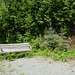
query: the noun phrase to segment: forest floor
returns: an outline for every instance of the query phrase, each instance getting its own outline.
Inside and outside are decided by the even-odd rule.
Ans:
[[[28,58],[24,58],[16,59],[13,61],[6,60],[0,61],[0,75],[75,75],[75,59],[72,60],[68,59],[68,62],[62,62],[61,60],[59,61],[54,61],[51,57],[47,57],[37,56],[38,57]]]

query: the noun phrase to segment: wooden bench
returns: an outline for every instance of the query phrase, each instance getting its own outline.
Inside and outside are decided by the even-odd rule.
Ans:
[[[6,53],[19,52],[25,52],[25,57],[27,57],[27,56],[26,52],[29,51],[31,51],[31,45],[30,47],[29,43],[17,43],[13,44],[0,44],[0,54],[4,54],[4,61],[6,58]]]

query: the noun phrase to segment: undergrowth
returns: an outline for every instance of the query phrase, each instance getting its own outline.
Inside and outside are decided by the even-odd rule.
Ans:
[[[65,36],[61,33],[60,34],[56,34],[52,28],[49,28],[46,32],[43,38],[40,34],[39,37],[37,35],[36,39],[32,39],[30,42],[31,48],[32,46],[32,51],[31,52],[27,52],[27,55],[29,58],[35,56],[51,56],[54,60],[58,60],[62,59],[63,62],[68,61],[67,58],[71,58],[71,59],[75,58],[75,45],[72,46],[70,50],[68,47],[68,42],[70,41],[67,41]],[[20,52],[16,53],[7,53],[6,55],[6,59],[10,60],[14,60],[16,58],[20,58],[25,57],[25,52]],[[4,59],[4,55],[3,57],[4,54],[1,54],[0,57],[0,59]]]

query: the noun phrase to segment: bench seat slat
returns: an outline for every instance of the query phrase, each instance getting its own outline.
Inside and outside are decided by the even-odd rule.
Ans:
[[[3,50],[8,49],[29,49],[29,47],[1,47]]]
[[[0,44],[0,54],[4,54],[4,61],[6,58],[6,53],[19,52],[25,52],[25,57],[27,57],[27,56],[26,52],[29,51],[31,51],[31,45],[30,47],[29,43],[17,43],[13,44]]]
[[[4,45],[2,46],[7,45],[29,45],[29,43],[16,43],[12,44],[0,44],[1,46]]]
[[[25,50],[15,51],[4,52],[0,52],[0,54],[10,53],[19,52],[31,51],[30,49],[26,50],[28,49]]]
[[[0,48],[1,48],[3,52],[0,52],[0,53],[4,53],[5,51],[5,53],[16,52],[29,51],[31,51],[30,47],[28,46],[30,46],[29,43],[16,43],[14,44],[0,44]]]

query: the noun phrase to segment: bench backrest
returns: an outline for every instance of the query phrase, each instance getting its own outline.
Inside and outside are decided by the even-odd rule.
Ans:
[[[30,47],[29,43],[17,43],[15,44],[0,44],[0,50],[1,48],[3,52],[8,52],[6,53],[15,52],[26,51],[30,51],[31,50]]]

